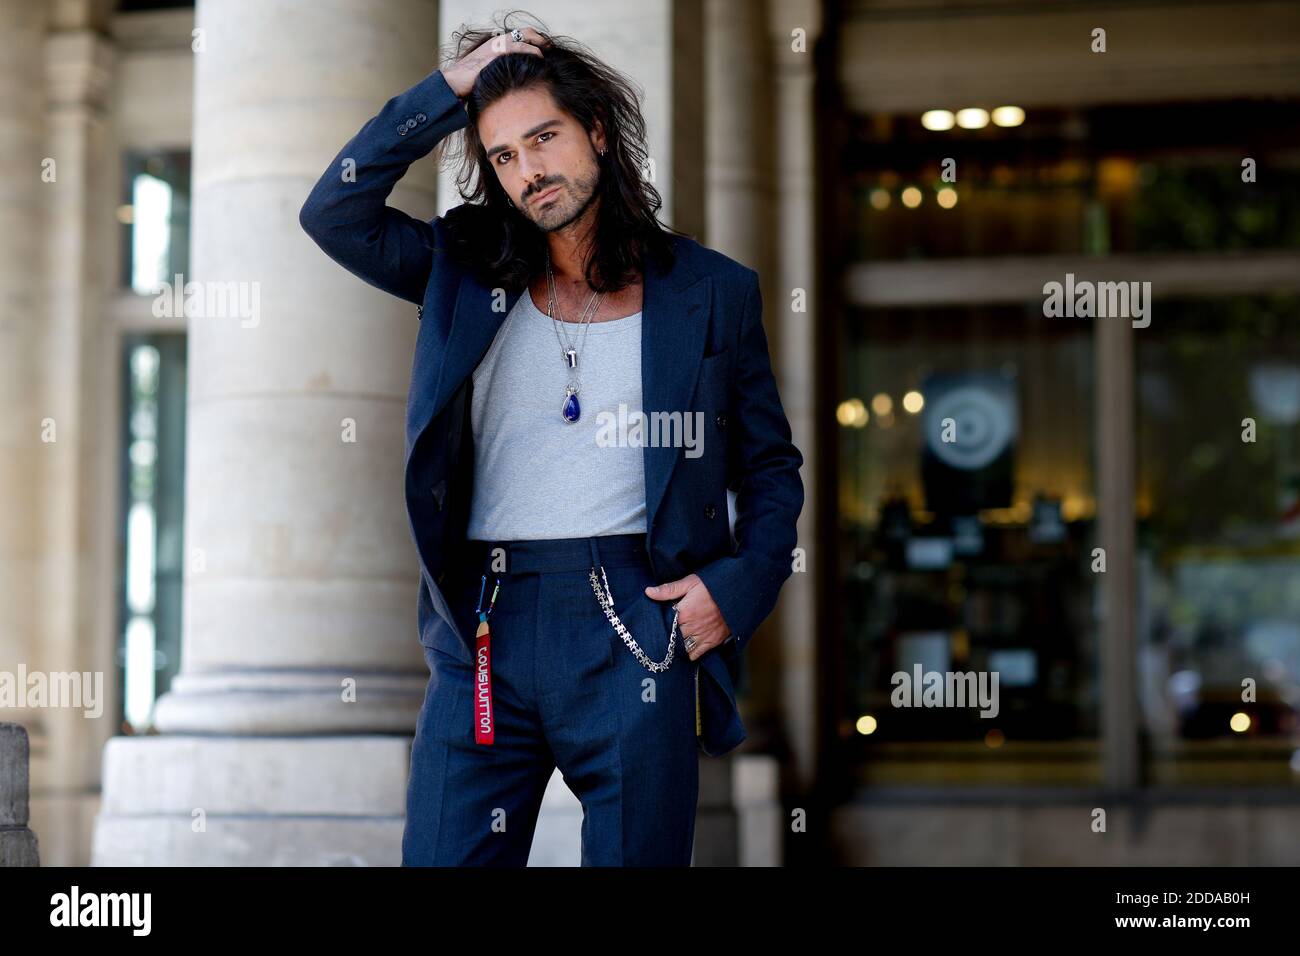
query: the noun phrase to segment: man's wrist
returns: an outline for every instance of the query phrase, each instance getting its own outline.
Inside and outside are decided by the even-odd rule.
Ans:
[[[463,103],[473,84],[464,84],[461,77],[453,70],[449,76],[446,70],[440,68],[435,71],[441,76],[454,96]]]

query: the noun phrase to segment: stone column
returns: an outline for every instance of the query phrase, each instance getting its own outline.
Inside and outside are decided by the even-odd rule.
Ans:
[[[815,154],[814,45],[823,27],[821,0],[784,0],[768,3],[774,89],[768,114],[775,149],[775,213],[772,233],[776,237],[774,281],[765,291],[774,365],[793,438],[805,458],[801,474],[805,490],[805,502],[798,525],[798,542],[806,557],[806,570],[794,572],[783,588],[778,609],[782,649],[781,694],[798,789],[805,791],[814,781],[817,736],[815,576],[826,565],[812,546],[818,502],[815,494],[818,459],[815,437],[815,380],[822,360],[815,351],[815,328],[820,316],[817,291]],[[805,311],[794,312],[795,289],[804,290]]]
[[[156,709],[160,736],[114,739],[105,752],[104,808],[96,834],[95,863],[299,864],[400,862],[409,745],[427,678],[415,631],[418,566],[405,515],[402,476],[405,402],[417,322],[414,307],[367,286],[328,260],[300,229],[296,217],[307,192],[341,145],[391,97],[436,68],[437,6],[434,0],[335,0],[327,5],[290,0],[199,0],[196,12],[192,263],[198,292],[226,291],[226,307],[190,319],[183,671]],[[389,201],[424,219],[434,214],[434,164],[414,166]]]
[[[704,243],[759,272],[769,329],[769,346],[775,354],[777,344],[772,301],[777,292],[771,252],[772,214],[771,73],[765,4],[745,0],[705,0],[704,136],[705,140],[706,217]],[[762,754],[734,754],[706,763],[701,780],[700,812],[697,827],[696,865],[777,865],[781,861],[779,834],[771,832],[771,820],[779,808],[778,767],[776,758]],[[745,667],[751,685],[743,716],[750,727],[778,712],[783,672],[781,639],[782,603],[748,646]],[[734,494],[728,493],[731,518],[734,524]],[[779,355],[772,358],[779,375]]]
[[[45,462],[42,540],[44,573],[39,601],[42,619],[37,659],[46,674],[79,675],[84,698],[80,707],[51,707],[42,718],[46,739],[35,741],[32,764],[34,825],[40,834],[47,865],[86,865],[102,747],[116,729],[117,580],[115,554],[118,501],[116,496],[118,403],[114,401],[120,341],[105,320],[105,306],[116,260],[114,209],[120,193],[113,154],[109,99],[115,60],[114,47],[106,35],[111,4],[98,0],[69,0],[53,6],[43,47],[46,100],[46,154],[55,164],[57,179],[44,185],[46,218],[43,238],[46,257],[41,395],[44,412],[57,428],[57,440],[41,448]]]
[[[41,363],[45,323],[42,245],[45,206],[52,183],[43,182],[44,137],[43,52],[46,23],[45,5],[19,0],[0,0],[0,411],[0,552],[0,671],[16,674],[20,667],[36,669],[35,654],[43,607],[33,596],[41,593],[43,540],[42,514],[48,453],[55,447],[41,438],[48,413],[42,398]],[[20,707],[3,709],[4,719],[25,725],[36,740],[44,740],[43,714]]]
[[[706,66],[705,70],[706,202],[706,244],[760,272],[766,304],[769,292],[775,293],[775,282],[770,281],[773,221],[771,76],[766,5],[748,0],[705,0]]]

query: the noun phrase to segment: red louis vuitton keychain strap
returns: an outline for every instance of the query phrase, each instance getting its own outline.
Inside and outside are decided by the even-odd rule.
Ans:
[[[488,620],[500,589],[500,578],[497,578],[487,609],[483,609],[482,604],[488,576],[484,573],[482,577],[479,600],[476,610],[479,620],[475,638],[474,666],[475,670],[474,721],[476,744],[490,745],[494,744],[494,714],[492,692],[491,665],[492,661],[491,636]]]

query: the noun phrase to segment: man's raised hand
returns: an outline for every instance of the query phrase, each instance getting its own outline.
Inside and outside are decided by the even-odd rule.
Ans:
[[[484,42],[461,59],[443,69],[442,74],[448,85],[458,98],[464,99],[471,90],[480,71],[495,58],[506,53],[524,53],[542,57],[542,49],[549,44],[548,40],[530,26],[520,29],[523,39],[516,42],[509,32],[502,33]]]

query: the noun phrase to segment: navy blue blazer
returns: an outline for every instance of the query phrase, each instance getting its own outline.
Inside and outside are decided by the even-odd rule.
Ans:
[[[699,701],[702,752],[715,757],[733,749],[747,737],[734,700],[739,654],[773,607],[791,568],[804,492],[799,472],[803,459],[793,442],[771,369],[756,272],[685,237],[673,237],[676,261],[666,272],[648,262],[643,276],[642,383],[644,413],[703,411],[702,455],[688,459],[681,448],[645,445],[644,454],[648,550],[656,580],[664,582],[695,572],[705,584],[735,638],[700,657]],[[463,549],[472,496],[473,446],[469,417],[472,374],[521,292],[506,293],[502,310],[499,298],[449,257],[447,225],[441,216],[424,222],[386,204],[387,197],[409,166],[469,121],[466,110],[438,71],[389,100],[334,157],[300,210],[300,225],[330,258],[376,288],[417,304],[418,329],[406,411],[405,497],[421,570],[417,615],[420,642],[470,661],[473,636],[460,634],[438,583]],[[736,491],[734,536],[728,525],[727,490]]]

